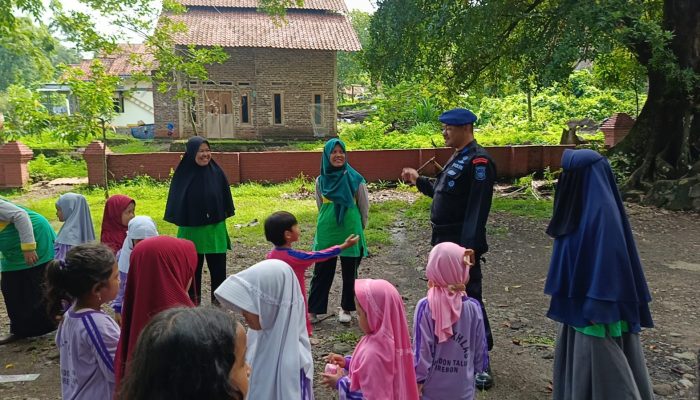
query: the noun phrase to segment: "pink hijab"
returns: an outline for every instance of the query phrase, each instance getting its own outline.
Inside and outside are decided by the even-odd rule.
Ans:
[[[430,252],[426,269],[426,275],[429,281],[429,287],[427,298],[431,313],[435,323],[435,334],[438,338],[438,344],[448,340],[453,334],[452,326],[460,317],[462,309],[462,297],[466,295],[465,286],[469,278],[469,265],[466,265],[464,259],[469,252],[472,256],[468,259],[472,260],[473,252],[466,249],[454,243],[444,242],[435,246]]]
[[[355,295],[360,306],[366,312],[369,331],[358,343],[354,351],[349,371],[352,391],[362,390],[363,398],[371,400],[389,399],[418,400],[418,396],[416,376],[413,364],[411,343],[402,299],[395,287],[385,280],[360,279],[355,281]]]

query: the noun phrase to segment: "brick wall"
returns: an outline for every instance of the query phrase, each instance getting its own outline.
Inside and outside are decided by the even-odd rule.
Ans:
[[[232,102],[232,129],[223,129],[221,136],[245,139],[257,139],[312,138],[314,133],[312,124],[314,96],[320,94],[322,114],[320,132],[333,136],[337,133],[335,88],[336,82],[336,55],[332,51],[250,48],[226,48],[229,58],[224,64],[215,64],[208,67],[210,82],[198,82],[194,87],[198,93],[197,106],[197,125],[201,135],[207,136],[208,126],[205,111],[210,105],[206,100],[206,91],[230,93]],[[174,92],[154,95],[156,135],[163,136],[167,131],[166,126],[168,122],[175,123],[175,136],[189,137],[195,134],[187,120],[178,118],[178,113],[184,117],[184,107],[175,100]],[[273,120],[273,96],[276,92],[282,94],[282,124],[275,124]],[[241,95],[247,95],[250,107],[250,123],[244,124],[241,119]]]
[[[154,82],[153,98],[155,135],[158,137],[167,137],[168,133],[167,124],[172,123],[175,127],[173,136],[178,138],[181,125],[178,118],[180,103],[175,97],[177,89],[174,88],[165,93],[161,93],[157,88],[157,83]]]
[[[28,163],[32,158],[34,152],[21,142],[11,141],[0,146],[0,187],[5,188],[19,188],[24,186],[29,183]]]
[[[232,184],[251,181],[276,183],[293,179],[301,174],[311,177],[319,175],[321,153],[310,151],[295,151],[293,152],[250,152],[240,153],[234,152],[214,153],[213,157],[222,168]],[[353,151],[348,153],[348,162],[369,181],[390,180],[398,180],[403,167],[418,168],[433,157],[443,166],[454,151],[448,148],[435,149],[381,150]],[[569,144],[558,146],[503,146],[487,148],[497,166],[498,178],[513,178],[544,170],[547,166],[552,170],[559,170],[561,157],[564,149],[575,147]],[[113,179],[119,180],[140,175],[147,175],[159,180],[167,180],[181,159],[181,153],[109,154],[109,150],[105,149],[108,153],[109,176]],[[88,164],[89,182],[93,184],[103,183],[103,179],[99,163],[101,158],[93,156],[86,150],[86,160]],[[425,175],[435,174],[435,167],[429,165],[421,172]]]

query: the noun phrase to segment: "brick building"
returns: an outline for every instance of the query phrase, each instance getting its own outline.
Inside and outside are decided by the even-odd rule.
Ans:
[[[336,51],[356,51],[360,49],[359,41],[347,16],[347,9],[343,0],[304,0],[304,7],[289,7],[286,12],[285,21],[277,20],[258,10],[258,0],[179,0],[189,10],[171,18],[184,22],[188,31],[177,36],[176,45],[222,46],[230,58],[222,64],[208,65],[209,81],[204,82],[194,81],[188,82],[198,95],[192,115],[200,135],[212,138],[280,139],[335,135],[337,130],[336,117]],[[187,137],[194,134],[183,103],[175,99],[174,93],[156,93],[154,97],[156,136],[166,136],[171,123],[174,136]]]

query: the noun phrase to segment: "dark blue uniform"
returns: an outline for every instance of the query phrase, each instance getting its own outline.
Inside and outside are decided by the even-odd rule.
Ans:
[[[489,323],[482,300],[481,282],[482,278],[480,257],[489,250],[486,238],[486,224],[490,210],[496,173],[496,166],[486,151],[474,140],[457,153],[449,160],[444,169],[435,179],[420,176],[415,183],[418,190],[433,199],[431,210],[432,245],[444,242],[452,242],[475,251],[476,261],[470,270],[470,279],[467,286],[467,294],[480,302],[483,312],[489,350],[494,346]]]

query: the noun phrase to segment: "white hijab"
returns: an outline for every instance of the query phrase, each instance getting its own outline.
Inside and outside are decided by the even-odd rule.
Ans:
[[[89,207],[86,199],[83,195],[69,192],[60,196],[56,203],[56,205],[61,211],[65,220],[55,240],[56,243],[74,246],[90,242],[95,241],[95,234]]]
[[[118,265],[119,272],[128,273],[130,264],[130,258],[133,248],[133,240],[140,240],[159,235],[155,224],[151,217],[147,216],[136,216],[129,221],[128,226],[127,235],[123,243],[122,249],[119,254]]]
[[[238,311],[244,310],[259,315],[262,331],[248,330],[248,348],[246,357],[252,369],[250,380],[250,391],[248,398],[252,400],[286,400],[302,398],[300,376],[300,370],[313,383],[313,362],[310,345],[305,323],[305,303],[298,281],[290,266],[283,261],[270,259],[260,262],[228,278],[215,290],[215,294],[223,306]],[[312,383],[308,390],[313,392]]]

